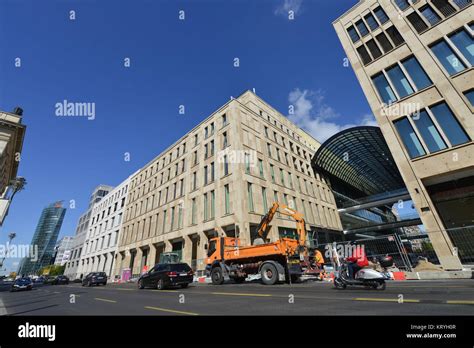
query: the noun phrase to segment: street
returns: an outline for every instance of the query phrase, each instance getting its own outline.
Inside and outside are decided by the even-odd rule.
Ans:
[[[138,290],[135,284],[110,284],[98,287],[83,287],[79,284],[40,287],[32,290],[12,293],[7,291],[0,292],[0,314],[15,315],[187,315],[345,315],[474,315],[474,280],[457,280],[455,281],[420,281],[388,282],[386,291],[381,291],[352,288],[344,290],[335,290],[332,283],[310,282],[298,284],[282,284],[274,286],[265,286],[259,283],[229,284],[218,286],[196,283],[192,284],[186,289],[172,289],[160,291],[152,289]]]

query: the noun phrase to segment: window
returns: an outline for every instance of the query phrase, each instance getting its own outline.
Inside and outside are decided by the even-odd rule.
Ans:
[[[404,10],[408,8],[410,6],[410,2],[409,4],[408,0],[395,0],[396,5],[398,6],[400,10]]]
[[[468,34],[466,30],[462,29],[450,35],[449,34],[449,38],[452,42],[471,65],[474,65],[474,40],[470,34]]]
[[[288,172],[289,187],[292,189],[293,189],[293,185],[292,176],[290,172]]]
[[[432,85],[432,82],[427,75],[421,66],[416,58],[412,56],[404,61],[403,60],[402,64],[408,73],[413,82],[418,90],[420,90]]]
[[[275,179],[274,166],[270,164],[270,168],[272,183],[275,183]]]
[[[427,112],[423,110],[416,116],[412,116],[412,118],[425,143],[428,148],[429,152],[436,152],[444,149],[447,147],[440,134],[438,130],[433,123]]]
[[[227,126],[227,118],[226,114],[223,114],[222,117],[222,126],[223,128],[226,124]]]
[[[354,43],[360,40],[359,34],[357,32],[353,26],[352,26],[348,28],[347,31],[353,43]],[[266,127],[265,128],[266,130]]]
[[[365,24],[362,20],[358,20],[360,21],[356,22],[356,25],[362,37],[366,36],[369,32],[366,25]]]
[[[431,2],[443,15],[443,16],[447,17],[455,13],[457,11],[456,10],[448,1],[444,0],[431,0]]]
[[[284,173],[283,169],[280,168],[280,175],[281,183],[284,187],[285,185]]]
[[[248,183],[248,204],[249,212],[254,212],[253,196],[252,191],[252,184],[250,183]]]
[[[266,193],[266,188],[264,187],[262,187],[262,197],[264,213],[266,214],[268,211],[268,207]]]
[[[262,177],[263,179],[264,175],[263,162],[261,159],[258,160],[259,164],[259,169],[260,177]]]
[[[228,145],[228,141],[227,132],[224,132],[223,135],[223,148],[226,148]]]
[[[454,3],[461,9],[467,6],[472,3],[472,0],[453,0]]]
[[[447,104],[443,102],[429,108],[436,119],[439,125],[448,139],[450,143],[454,146],[465,143],[469,141],[468,137],[456,118]]]
[[[364,65],[366,65],[372,61],[372,59],[369,54],[367,50],[364,45],[361,45],[361,46],[357,48],[357,50],[362,61]]]
[[[192,189],[193,191],[196,190],[197,186],[197,174],[195,171],[193,174],[193,182]],[[161,192],[160,193],[161,195]]]
[[[396,96],[395,95],[386,78],[383,73],[379,73],[379,74],[373,77],[372,79],[375,86],[383,102],[388,105],[397,100]]]
[[[271,145],[272,144],[267,143],[267,147],[268,155],[271,159],[272,158]]]
[[[198,155],[197,151],[194,151],[193,156],[193,165],[197,165],[198,161]]]
[[[382,53],[376,43],[373,39],[370,40],[366,42],[368,43],[366,43],[371,53],[373,58],[376,59],[381,56],[382,56]]]
[[[383,32],[376,36],[377,41],[380,43],[380,44],[385,54],[386,53],[394,48],[393,47],[393,46],[388,39],[386,35]]]
[[[224,155],[223,160],[224,158],[224,176],[225,176],[229,174],[229,170],[228,159],[227,155]]]
[[[215,178],[215,165],[213,161],[211,164],[210,171],[211,169],[211,182],[214,182]]]
[[[394,124],[405,147],[411,159],[421,156],[425,155],[425,152],[415,132],[408,119],[405,117],[401,119],[394,122]]]
[[[407,16],[407,18],[418,33],[420,33],[428,29],[428,26],[418,14],[417,12],[414,12]]]
[[[192,200],[192,210],[191,214],[192,214],[191,218],[191,222],[193,225],[196,224],[196,200],[194,197]]]
[[[215,147],[214,145],[214,141],[213,139],[210,143],[210,147],[211,151],[210,152],[212,157],[214,154]]]
[[[369,26],[371,30],[373,30],[379,27],[379,25],[378,23],[372,14],[367,14],[364,18],[366,22]]]
[[[224,186],[225,202],[225,214],[230,214],[230,195],[229,186],[228,184]]]
[[[165,209],[163,212],[163,221],[162,232],[165,233],[166,231],[166,220],[167,212]]]
[[[178,205],[178,228],[182,228],[182,217],[183,209],[184,209],[182,205],[180,205],[182,204]]]
[[[390,26],[386,31],[389,36],[392,40],[396,47],[404,43],[405,42],[403,38],[396,28],[394,26]]]
[[[421,13],[425,18],[432,26],[438,23],[441,19],[432,8],[428,5],[427,5],[419,9]]]
[[[195,134],[195,143],[194,141],[195,147],[198,143],[198,134]]]
[[[384,11],[381,7],[377,7],[374,11],[375,14],[379,20],[381,24],[382,24],[386,23],[389,19],[385,12]]]
[[[250,155],[247,153],[245,153],[245,172],[246,174],[250,174]]]
[[[206,192],[204,195],[204,221],[207,221],[208,219],[208,196]]]
[[[474,89],[471,90],[466,92],[464,92],[464,94],[474,108]]]
[[[212,220],[215,216],[215,192],[214,190],[210,192],[211,198],[211,206],[210,217]]]
[[[464,64],[453,51],[444,40],[442,40],[435,44],[430,47],[432,51],[444,67],[449,74],[452,75],[457,74],[467,68]]]
[[[206,166],[205,165],[203,169],[204,171],[204,185],[207,185],[208,183],[208,167]]]

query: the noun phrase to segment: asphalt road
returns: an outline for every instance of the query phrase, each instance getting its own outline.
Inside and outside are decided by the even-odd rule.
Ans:
[[[385,291],[369,290],[357,288],[336,291],[331,283],[307,282],[302,284],[266,286],[259,283],[229,284],[218,286],[207,284],[192,284],[186,289],[173,289],[161,291],[150,289],[138,290],[135,284],[108,285],[97,287],[82,287],[78,284],[54,286],[48,285],[29,291],[11,293],[6,291],[0,292],[0,314],[15,315],[185,315],[189,316],[202,315],[474,315],[474,280],[457,280],[455,281],[419,281],[389,282]]]

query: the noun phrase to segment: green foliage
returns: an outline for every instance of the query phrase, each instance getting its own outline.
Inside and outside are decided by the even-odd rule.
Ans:
[[[54,276],[61,275],[63,274],[65,269],[65,265],[61,266],[55,265],[51,265],[44,267],[39,271],[39,275],[45,275]]]

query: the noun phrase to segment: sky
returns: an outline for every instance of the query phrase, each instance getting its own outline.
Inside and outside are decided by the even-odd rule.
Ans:
[[[98,184],[117,185],[152,159],[227,101],[248,89],[255,88],[256,94],[287,116],[289,104],[294,105],[296,113],[289,118],[321,142],[346,127],[375,123],[366,99],[351,67],[344,65],[345,54],[331,23],[355,4],[358,0],[229,0],[225,1],[209,0],[180,1],[174,0],[43,0],[0,0],[0,110],[12,111],[15,106],[23,107],[23,122],[27,127],[18,175],[27,178],[26,189],[16,195],[4,224],[0,229],[0,243],[5,244],[9,232],[16,232],[16,244],[30,244],[41,210],[53,201],[64,200],[67,210],[60,236],[73,235],[80,215],[87,209],[88,198]],[[56,105],[65,101],[94,105],[94,117],[80,116],[61,116]],[[288,18],[288,10],[294,11],[294,20]],[[185,114],[179,114],[179,105],[184,105]],[[10,260],[9,267],[16,268],[16,260]],[[234,66],[238,57],[239,67]]]

